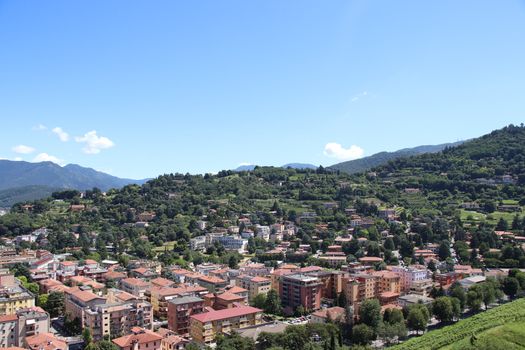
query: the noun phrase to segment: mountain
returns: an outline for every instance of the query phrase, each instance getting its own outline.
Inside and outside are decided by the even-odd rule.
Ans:
[[[84,190],[96,187],[104,191],[113,188],[119,188],[131,183],[142,184],[146,180],[136,180],[120,178],[100,172],[90,168],[83,167],[73,164],[69,164],[63,167],[51,162],[29,163],[31,162],[18,161],[0,160],[0,204],[12,204],[19,200],[28,200],[42,198],[59,189],[71,189]]]
[[[255,169],[256,165],[253,165],[250,164],[246,165],[241,165],[234,169],[234,171],[240,172],[243,171],[253,171]]]
[[[351,174],[363,172],[371,169],[371,168],[383,165],[392,160],[400,158],[413,156],[428,153],[436,153],[441,151],[448,147],[453,147],[461,144],[465,141],[460,141],[453,143],[448,143],[437,145],[425,145],[412,148],[407,148],[392,152],[382,152],[366,157],[354,160],[338,163],[327,168],[337,170],[339,170]]]
[[[319,167],[312,164],[304,163],[289,163],[282,166],[282,168],[303,169],[316,169]]]

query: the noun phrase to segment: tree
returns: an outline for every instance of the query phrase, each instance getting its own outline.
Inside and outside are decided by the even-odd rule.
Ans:
[[[359,309],[359,317],[360,321],[375,330],[379,326],[381,319],[381,307],[379,301],[376,299],[369,299],[364,301],[361,305]]]
[[[452,303],[450,298],[445,296],[441,296],[434,300],[432,307],[433,313],[437,319],[441,321],[446,323],[451,322],[454,316],[454,312]]]
[[[482,297],[476,290],[471,288],[468,292],[467,295],[467,301],[466,303],[468,307],[471,311],[476,312],[480,310],[481,309]]]
[[[64,294],[60,292],[56,292],[52,291],[54,292],[49,293],[45,308],[52,318],[57,317],[64,314]]]
[[[419,335],[419,331],[423,331],[426,329],[430,316],[428,310],[424,305],[420,304],[416,304],[411,306],[408,313],[407,320],[407,324],[410,329],[415,330]]]
[[[381,322],[377,332],[378,336],[385,341],[387,345],[391,344],[395,339],[404,339],[407,335],[407,330],[404,322],[391,323]]]
[[[217,345],[216,349],[221,350],[255,350],[255,343],[253,339],[245,337],[241,337],[238,333],[232,331],[231,335],[223,336],[222,335],[217,337]]]
[[[367,325],[363,323],[364,324],[359,324],[353,327],[352,332],[352,341],[355,343],[363,345],[369,344],[374,338],[374,332],[372,328]]]
[[[508,222],[502,217],[501,217],[498,222],[496,226],[496,230],[499,231],[507,231],[508,229]]]
[[[485,306],[485,310],[489,308],[487,307],[496,300],[496,294],[495,289],[492,283],[488,282],[484,282],[480,284],[480,286],[482,295],[482,299]]]
[[[386,309],[383,315],[383,321],[387,323],[393,324],[398,323],[404,323],[405,321],[402,311],[398,309],[394,308],[390,308]]]
[[[266,300],[264,304],[264,312],[271,314],[277,315],[281,314],[282,310],[281,302],[278,293],[274,289],[270,289],[266,296]]]
[[[260,309],[264,309],[265,305],[267,299],[266,294],[260,293],[258,294],[257,294],[255,298],[252,300],[251,305],[255,307]]]
[[[450,290],[450,296],[457,299],[459,301],[461,310],[463,310],[465,307],[467,301],[467,297],[464,289],[458,284],[454,284]]]
[[[37,307],[38,306],[39,306],[45,309],[46,309],[46,307],[49,295],[47,294],[40,294],[36,300]]]
[[[518,280],[514,277],[505,277],[502,284],[502,291],[512,299],[515,297],[519,289],[519,284]]]
[[[228,266],[232,269],[237,269],[238,267],[238,261],[236,256],[235,255],[231,255],[229,258],[228,262]]]
[[[119,350],[119,348],[112,342],[108,340],[102,340],[98,342],[97,341],[97,346],[98,350]],[[188,349],[188,347],[185,348]]]
[[[445,260],[451,256],[450,249],[450,243],[447,241],[442,241],[439,246],[438,254],[441,260]]]
[[[384,244],[384,248],[391,251],[395,250],[395,247],[393,239],[391,237],[387,237]]]
[[[93,340],[89,329],[88,328],[84,328],[82,332],[82,337],[84,341],[84,344],[87,345],[93,342],[91,341]]]

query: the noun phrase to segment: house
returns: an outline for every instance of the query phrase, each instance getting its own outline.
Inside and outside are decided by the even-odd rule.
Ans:
[[[425,305],[429,305],[435,300],[432,298],[421,295],[415,294],[408,294],[398,298],[398,305],[402,307],[408,306],[421,303]]]
[[[138,327],[134,327],[131,331],[131,334],[126,335],[118,338],[113,339],[112,342],[121,350],[161,350],[161,342],[163,338],[162,336],[150,330]]]
[[[344,322],[346,312],[344,308],[336,306],[334,307],[318,310],[311,315],[310,323],[328,323],[337,321]]]
[[[459,281],[459,284],[465,289],[467,289],[476,284],[478,284],[484,282],[486,279],[486,277],[482,276],[474,276],[470,277],[467,277]]]

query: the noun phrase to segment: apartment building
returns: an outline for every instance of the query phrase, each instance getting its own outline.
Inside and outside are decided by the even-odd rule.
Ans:
[[[33,294],[21,286],[11,273],[6,269],[0,269],[0,316],[15,314],[18,309],[32,307],[35,305],[35,298]]]
[[[229,333],[232,331],[258,325],[262,323],[262,310],[249,306],[241,306],[235,308],[220,310],[214,310],[190,316],[190,335],[195,342],[206,345],[214,345],[217,334]]]
[[[83,327],[89,329],[92,336],[95,341],[101,340],[105,337],[112,337],[130,333],[134,327],[139,327],[147,329],[152,329],[153,321],[153,314],[151,305],[147,302],[138,300],[127,302],[99,304],[91,307],[86,307],[83,311]]]
[[[189,335],[189,319],[191,315],[198,314],[204,312],[204,300],[200,298],[192,296],[185,296],[171,299],[168,304],[168,328],[179,335]]]
[[[311,276],[304,274],[283,275],[280,285],[279,293],[283,304],[289,313],[293,312],[298,306],[302,306],[306,310],[316,310],[320,308],[321,292],[321,283],[317,277]]]
[[[0,348],[13,347],[26,347],[27,343],[26,338],[49,332],[49,314],[39,307],[33,307],[18,310],[16,314],[0,316]]]
[[[141,298],[145,297],[146,290],[150,287],[150,283],[140,279],[136,278],[125,278],[120,281],[120,287],[122,290]]]
[[[248,298],[251,302],[258,294],[262,294],[266,295],[271,288],[271,281],[269,278],[258,276],[254,277],[246,275],[242,275],[244,276],[239,276],[236,280],[236,285],[249,291]]]

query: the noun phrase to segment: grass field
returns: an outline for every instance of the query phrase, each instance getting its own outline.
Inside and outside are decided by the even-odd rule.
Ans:
[[[518,349],[525,349],[525,299],[520,299],[513,302],[494,308],[440,329],[429,332],[422,336],[414,338],[390,348],[396,350],[436,350],[440,349],[453,350],[459,350],[474,349],[479,350],[492,349],[496,350],[501,349],[509,350]],[[477,339],[471,345],[471,337],[474,335]]]
[[[485,214],[474,211],[470,211],[462,209],[461,212],[461,221],[471,221],[476,222],[485,221],[485,220],[492,224],[494,224],[498,222],[500,218],[504,218],[510,225],[516,214],[520,216],[524,215],[523,208],[521,212],[515,212],[511,213],[507,212],[501,212],[497,211],[493,213],[489,214]]]

